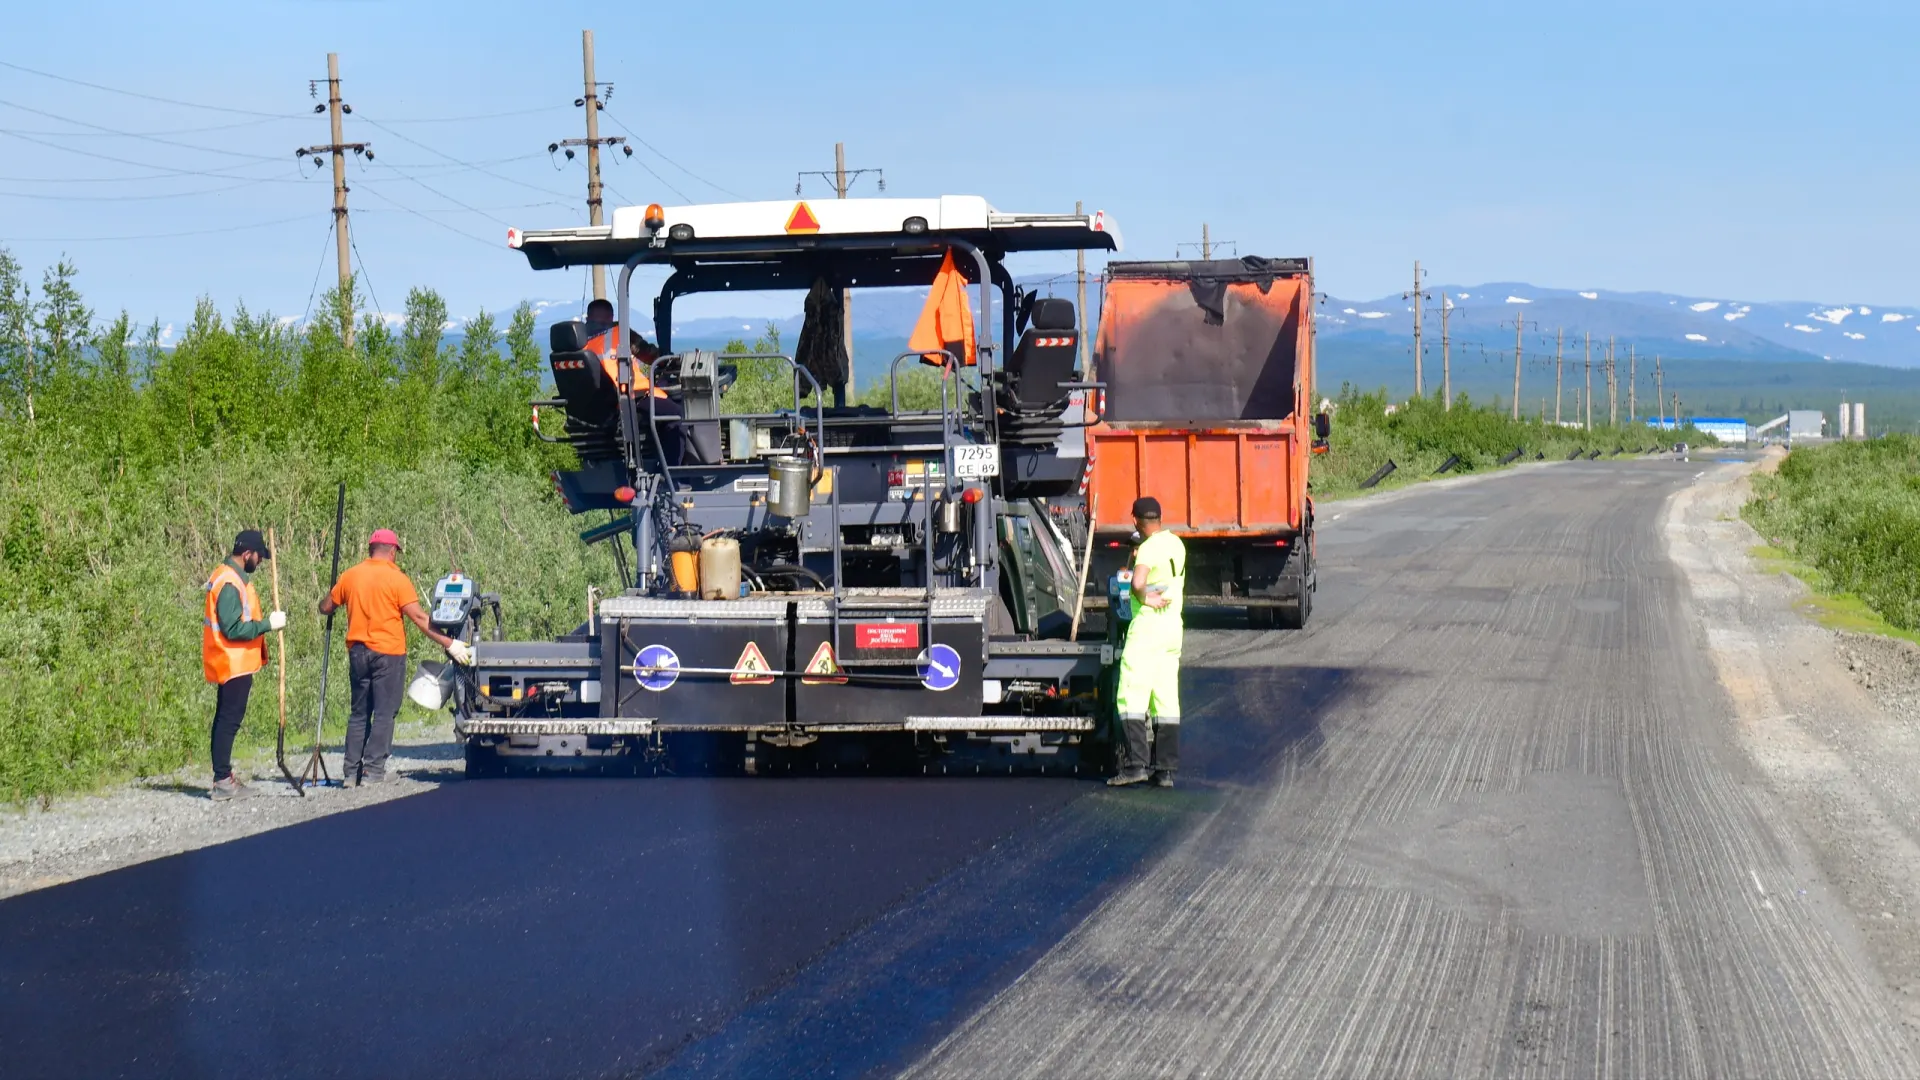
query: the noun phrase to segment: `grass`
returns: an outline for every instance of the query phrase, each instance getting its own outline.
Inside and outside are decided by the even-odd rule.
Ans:
[[[1524,451],[1519,461],[1567,459],[1575,450],[1611,456],[1617,447],[1627,454],[1684,441],[1699,447],[1713,441],[1689,426],[1677,432],[1660,432],[1641,426],[1596,427],[1592,432],[1528,419],[1515,420],[1502,411],[1458,397],[1450,411],[1435,399],[1418,399],[1390,407],[1384,392],[1362,394],[1344,386],[1334,411],[1329,453],[1315,457],[1311,467],[1315,499],[1332,501],[1362,493],[1361,484],[1388,459],[1396,462],[1397,470],[1374,490],[1384,490],[1434,478],[1436,470],[1452,455],[1461,461],[1445,475],[1463,475],[1500,468],[1500,459],[1518,448]]]
[[[1769,545],[1757,545],[1749,549],[1749,554],[1765,573],[1791,575],[1806,585],[1810,594],[1795,603],[1795,608],[1823,626],[1833,630],[1898,638],[1920,645],[1920,632],[1903,630],[1890,623],[1861,598],[1853,594],[1835,591],[1832,582],[1817,568],[1800,561],[1785,549]]]
[[[0,799],[18,802],[206,763],[213,693],[199,670],[202,583],[241,527],[275,528],[283,607],[291,614],[286,638],[290,754],[304,751],[311,739],[317,704],[323,620],[313,610],[328,581],[334,497],[332,472],[291,453],[202,454],[131,484],[97,476],[81,463],[55,456],[10,459],[0,477],[5,543],[0,548],[0,674],[10,689],[8,717],[0,726]],[[459,568],[503,596],[507,635],[538,638],[569,630],[584,618],[586,585],[612,586],[616,577],[607,546],[584,547],[576,535],[588,522],[572,519],[540,476],[436,459],[412,469],[376,473],[349,491],[342,566],[362,557],[364,538],[375,526],[393,527],[407,544],[402,563],[423,595],[448,568]],[[275,668],[272,662],[257,680],[238,750],[244,756],[271,749],[276,726]],[[336,621],[327,738],[339,741],[347,708],[343,618]],[[271,563],[255,579],[264,604],[272,606]],[[439,650],[414,633],[414,661],[438,657]],[[407,703],[402,722],[445,722]]]
[[[1753,478],[1754,495],[1742,509],[1742,516],[1769,541],[1771,555],[1755,557],[1791,560],[1799,569],[1792,571],[1823,597],[1834,618],[1886,627],[1864,631],[1909,637],[1920,631],[1920,494],[1920,437],[1889,436],[1873,440],[1797,449],[1785,457],[1776,473]]]

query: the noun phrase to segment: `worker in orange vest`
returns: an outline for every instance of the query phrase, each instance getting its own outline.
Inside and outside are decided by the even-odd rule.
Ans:
[[[209,796],[216,801],[227,801],[253,793],[232,774],[231,750],[244,718],[254,673],[264,667],[268,656],[266,635],[287,625],[284,611],[272,611],[262,620],[259,599],[250,577],[271,554],[260,531],[249,528],[238,533],[228,558],[212,571],[205,585],[202,659],[205,678],[217,686],[216,705],[211,734],[211,753],[214,782]]]
[[[649,374],[651,362],[659,356],[655,346],[636,333],[630,350],[632,379],[631,392],[637,394],[651,389],[653,399],[652,414],[659,424],[662,454],[669,466],[678,466],[681,462],[682,437],[680,432],[681,406],[663,390],[653,385]],[[585,321],[592,336],[585,347],[588,352],[600,358],[609,382],[619,385],[618,356],[621,328],[617,325],[613,304],[605,299],[595,299],[588,304]],[[639,416],[643,429],[647,426],[648,412],[640,411]]]

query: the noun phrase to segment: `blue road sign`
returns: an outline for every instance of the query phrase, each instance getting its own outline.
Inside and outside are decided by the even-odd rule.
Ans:
[[[945,691],[953,688],[959,681],[961,669],[961,658],[957,651],[949,645],[936,643],[920,655],[918,669],[923,686],[932,691]]]
[[[674,651],[665,645],[651,644],[644,647],[636,654],[633,669],[636,680],[642,688],[656,692],[664,691],[674,685],[679,675],[680,662]]]

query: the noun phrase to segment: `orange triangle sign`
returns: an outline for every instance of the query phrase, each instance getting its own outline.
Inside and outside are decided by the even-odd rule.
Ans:
[[[807,202],[799,201],[795,206],[786,222],[785,231],[790,234],[812,234],[820,232],[820,224]]]
[[[770,667],[756,643],[749,641],[735,665],[729,680],[735,685],[762,685],[774,683],[775,678]]]
[[[801,682],[808,684],[843,684],[848,681],[848,677],[836,662],[831,642],[822,642],[803,672]]]

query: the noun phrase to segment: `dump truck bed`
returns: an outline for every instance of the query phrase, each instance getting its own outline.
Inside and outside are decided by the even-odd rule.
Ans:
[[[1165,522],[1184,536],[1294,536],[1305,527],[1312,355],[1312,286],[1309,260],[1244,259],[1206,262],[1110,263],[1096,352],[1096,377],[1105,384],[1100,423],[1090,431],[1090,498],[1097,529],[1131,528],[1130,505],[1140,496],[1153,496],[1161,502]]]

